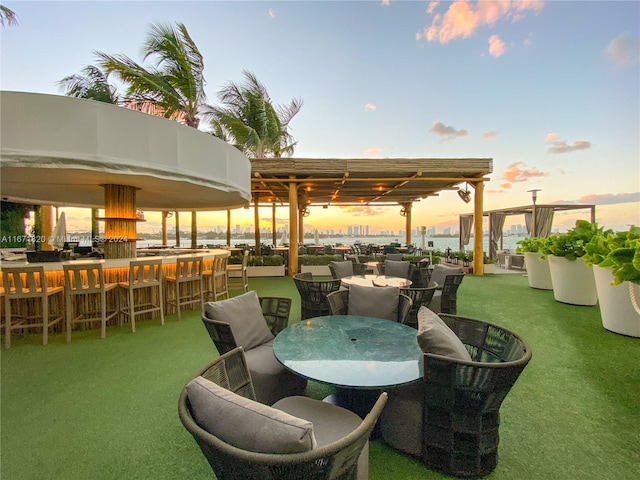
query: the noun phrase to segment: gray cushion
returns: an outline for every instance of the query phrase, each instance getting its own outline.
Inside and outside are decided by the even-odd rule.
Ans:
[[[350,261],[339,262],[333,261],[331,263],[337,278],[343,278],[347,276],[351,276],[354,275],[353,263]]]
[[[215,302],[209,302],[205,303],[204,308],[205,316],[211,319],[229,323],[230,325],[238,346],[242,346],[246,351],[269,341],[274,338],[263,315],[261,306],[257,295],[255,291],[250,291],[236,297]]]
[[[472,361],[470,356],[463,343],[438,315],[429,309],[423,306],[418,310],[418,325],[417,340],[419,345],[423,352],[445,356],[464,361]]]
[[[409,261],[400,261],[386,260],[384,274],[387,276],[391,276],[403,278],[408,278],[409,275],[410,263]]]
[[[197,377],[187,384],[187,392],[195,421],[200,427],[229,444],[241,449],[253,452],[281,454],[305,452],[317,447],[311,422],[259,403],[236,394],[202,377]]]
[[[436,264],[433,269],[430,280],[429,287],[434,286],[437,282],[438,289],[442,289],[445,279],[447,275],[463,274],[464,273],[461,267],[448,267],[440,264]]]
[[[398,315],[399,287],[372,287],[357,285],[351,285],[349,289],[348,312],[349,315],[358,315],[367,316],[397,321]]]

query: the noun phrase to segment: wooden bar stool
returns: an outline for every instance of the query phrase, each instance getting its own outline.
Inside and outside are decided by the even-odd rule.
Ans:
[[[135,326],[135,317],[142,314],[159,312],[161,325],[164,325],[163,275],[162,272],[162,258],[155,259],[135,260],[130,261],[129,268],[128,281],[120,282],[119,285],[124,292],[124,301],[121,301],[121,313],[130,319],[132,333],[136,331]]]
[[[212,300],[217,301],[219,297],[226,296],[227,300],[229,297],[229,286],[227,269],[228,263],[228,257],[224,256],[216,256],[213,260],[211,270],[207,270],[203,271],[203,276],[205,301]]]
[[[118,316],[120,312],[117,291],[118,283],[106,283],[102,263],[80,263],[76,264],[63,264],[63,269],[65,285],[66,309],[66,341],[71,342],[72,325],[78,323],[82,324],[96,322],[101,322],[101,338],[106,338],[106,325],[109,320]],[[112,304],[107,303],[107,292],[113,292],[114,299]]]
[[[239,285],[245,294],[249,290],[248,285],[248,271],[247,269],[248,265],[249,250],[245,250],[244,252],[242,264],[241,265],[235,264],[228,264],[226,268],[227,273],[229,278],[229,287],[233,286],[233,283],[231,281],[232,278],[239,278],[229,274],[236,272],[240,272],[240,283]]]
[[[42,344],[47,346],[48,340],[49,327],[58,323],[64,318],[63,301],[64,303],[64,287],[48,287],[43,266],[22,266],[20,267],[3,267],[3,278],[5,310],[5,347],[10,349],[11,339],[11,331],[19,329],[25,329],[42,328],[43,334]],[[15,314],[12,310],[15,305],[16,309]],[[13,316],[16,321],[11,320]]]
[[[178,320],[181,321],[181,307],[198,304],[199,303],[202,307],[204,303],[203,274],[203,261],[202,257],[189,257],[185,258],[178,258],[176,262],[176,272],[175,276],[166,276],[164,280],[173,287],[167,289],[167,304],[176,307]]]

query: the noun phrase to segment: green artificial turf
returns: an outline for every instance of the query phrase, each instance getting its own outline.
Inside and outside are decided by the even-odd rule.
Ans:
[[[40,346],[40,335],[13,336],[11,349],[1,351],[0,476],[3,480],[43,479],[86,480],[115,479],[162,480],[214,478],[195,442],[182,426],[177,415],[177,399],[184,384],[199,367],[218,355],[200,320],[199,311],[184,312],[181,323],[171,314],[162,327],[157,320],[139,321],[135,335],[126,327],[109,327],[106,339],[100,340],[98,330],[74,332],[72,344],[66,344],[62,334],[51,335],[49,346]],[[459,291],[459,314],[500,324],[519,333],[532,347],[534,356],[501,407],[499,459],[497,468],[487,479],[567,479],[622,480],[640,477],[640,340],[610,333],[602,328],[598,307],[578,307],[555,302],[552,292],[530,289],[522,274],[466,277]],[[379,441],[371,443],[370,478],[374,480],[438,479],[447,477],[425,469],[419,462],[401,455]],[[249,286],[260,294],[293,297],[291,322],[300,320],[299,296],[290,278],[251,278]],[[330,388],[312,382],[306,394],[321,399]]]

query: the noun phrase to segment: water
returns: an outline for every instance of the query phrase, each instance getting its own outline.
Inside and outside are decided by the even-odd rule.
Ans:
[[[365,237],[350,237],[346,236],[338,237],[320,237],[320,244],[327,244],[334,245],[338,244],[351,245],[357,240],[364,245],[371,244],[382,245],[386,245],[394,242],[404,244],[404,237],[373,236]],[[434,248],[443,251],[450,247],[454,252],[459,250],[459,237],[425,237],[425,246],[429,241],[433,242]],[[526,237],[520,236],[505,236],[503,240],[503,248],[511,251],[515,251],[518,243],[516,242]],[[144,248],[162,245],[161,240],[155,239],[142,239],[137,242],[137,248]],[[224,240],[197,238],[197,245],[207,245],[226,246],[226,241]],[[190,236],[186,235],[180,237],[180,247],[185,248],[190,248],[191,244]],[[255,239],[232,239],[232,245],[244,243],[251,245],[255,244]],[[421,237],[412,237],[412,244],[417,247],[421,246]],[[271,236],[262,236],[261,241],[266,244],[270,244],[272,239]],[[483,248],[486,253],[488,250],[488,238],[486,235],[483,239]],[[473,250],[473,235],[465,249],[468,250]],[[304,244],[314,244],[313,238],[305,238]],[[169,246],[175,246],[175,239],[169,239]],[[278,237],[278,244],[280,240]]]

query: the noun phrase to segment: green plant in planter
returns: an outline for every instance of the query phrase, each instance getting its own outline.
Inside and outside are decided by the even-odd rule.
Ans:
[[[577,220],[575,228],[569,230],[564,234],[549,236],[541,247],[541,253],[546,254],[551,254],[560,257],[564,257],[569,260],[575,260],[585,255],[585,246],[596,236],[605,234],[603,229],[597,226],[597,223],[593,223],[583,220]]]
[[[237,265],[241,265],[243,261],[243,256],[241,255],[231,255],[228,259],[228,264]]]
[[[483,264],[495,264],[495,260],[490,257],[486,256],[484,256],[483,259]]]
[[[629,231],[621,232],[615,232],[608,230],[600,235],[594,236],[591,240],[585,247],[584,261],[591,265],[598,265],[603,268],[611,268],[614,279],[613,285],[617,285],[625,281],[637,284],[640,284],[640,227],[635,226],[631,226]]]
[[[302,265],[309,266],[318,266],[329,265],[333,261],[339,262],[344,260],[342,256],[338,255],[305,255],[300,257],[301,259]]]
[[[527,237],[518,241],[517,244],[520,245],[517,249],[517,253],[525,253],[529,252],[534,253],[541,253],[545,243],[546,243],[547,239],[536,237]]]
[[[283,257],[280,255],[267,255],[263,256],[254,256],[250,257],[248,262],[248,266],[256,266],[254,267],[263,266],[279,266],[283,265]]]

